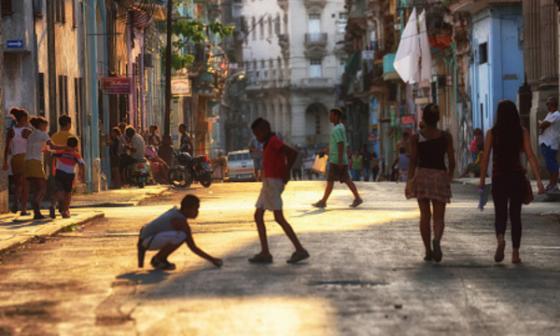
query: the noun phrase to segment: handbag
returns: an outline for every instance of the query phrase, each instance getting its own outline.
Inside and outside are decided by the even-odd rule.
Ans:
[[[523,204],[527,205],[531,203],[534,199],[534,197],[530,180],[528,179],[526,175],[524,175],[523,199],[522,200]]]
[[[324,156],[316,155],[315,159],[312,166],[311,170],[317,173],[324,175],[326,174],[328,159],[328,155],[322,155]]]

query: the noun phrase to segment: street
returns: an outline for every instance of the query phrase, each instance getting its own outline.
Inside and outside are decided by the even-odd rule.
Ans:
[[[260,185],[256,183],[215,184],[209,189],[196,188],[192,191],[202,199],[200,217],[191,223],[196,243],[208,253],[224,259],[224,266],[219,270],[182,247],[169,259],[178,265],[174,272],[155,271],[136,268],[136,240],[140,227],[179,201],[185,192],[175,192],[142,206],[104,208],[106,218],[74,230],[68,230],[44,241],[39,241],[0,256],[0,335],[401,335],[560,335],[560,226],[557,217],[540,215],[556,208],[558,203],[534,203],[523,210],[524,232],[521,251],[522,266],[511,265],[511,244],[508,233],[505,263],[497,266],[493,260],[495,245],[492,205],[482,212],[477,209],[477,192],[472,186],[453,185],[454,197],[448,211],[443,246],[444,257],[441,265],[422,261],[424,251],[418,230],[418,213],[415,201],[405,201],[403,194],[404,183],[358,183],[365,202],[359,209],[350,209],[351,195],[344,187],[337,186],[326,211],[314,209],[309,205],[321,197],[325,182],[291,182],[283,196],[287,217],[311,255],[310,260],[298,265],[285,264],[292,251],[292,246],[267,213],[267,222],[275,263],[269,266],[250,265],[246,260],[259,250],[257,234],[252,219],[253,207]]]

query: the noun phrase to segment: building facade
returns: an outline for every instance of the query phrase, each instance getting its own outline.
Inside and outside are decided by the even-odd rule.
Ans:
[[[340,83],[342,60],[336,52],[336,40],[344,34],[344,27],[339,23],[347,21],[343,1],[309,0],[300,1],[262,0],[244,0],[242,10],[244,24],[247,28],[243,48],[243,65],[248,78],[246,109],[249,122],[259,116],[270,120],[275,131],[293,144],[310,147],[326,143],[330,128],[327,111],[337,103],[335,89]]]

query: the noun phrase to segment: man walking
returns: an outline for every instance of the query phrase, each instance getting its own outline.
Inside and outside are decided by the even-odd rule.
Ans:
[[[331,123],[334,125],[330,135],[329,148],[329,163],[326,189],[323,198],[319,201],[313,204],[314,207],[321,208],[325,208],[329,197],[333,189],[335,180],[346,184],[354,195],[354,201],[350,206],[354,208],[359,206],[363,201],[358,192],[357,188],[350,178],[348,172],[347,140],[345,128],[341,121],[342,121],[342,110],[336,108],[331,109],[329,118]]]
[[[558,101],[556,97],[550,96],[546,102],[548,113],[544,120],[538,124],[540,133],[539,140],[540,149],[546,164],[547,169],[550,175],[550,181],[546,188],[546,192],[554,192],[559,191],[557,184],[559,175],[559,167],[557,159],[557,155],[560,143],[560,113],[558,110]]]

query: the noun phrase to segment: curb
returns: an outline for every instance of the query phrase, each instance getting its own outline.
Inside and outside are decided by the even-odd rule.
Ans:
[[[51,222],[46,224],[42,231],[40,228],[36,234],[23,233],[23,234],[14,234],[14,241],[4,244],[0,241],[0,256],[10,251],[34,241],[44,241],[44,237],[50,237],[55,236],[61,232],[75,226],[80,226],[105,218],[105,213],[98,211],[96,211],[91,214],[84,214],[75,220],[69,220],[59,219],[65,223],[55,225]]]

